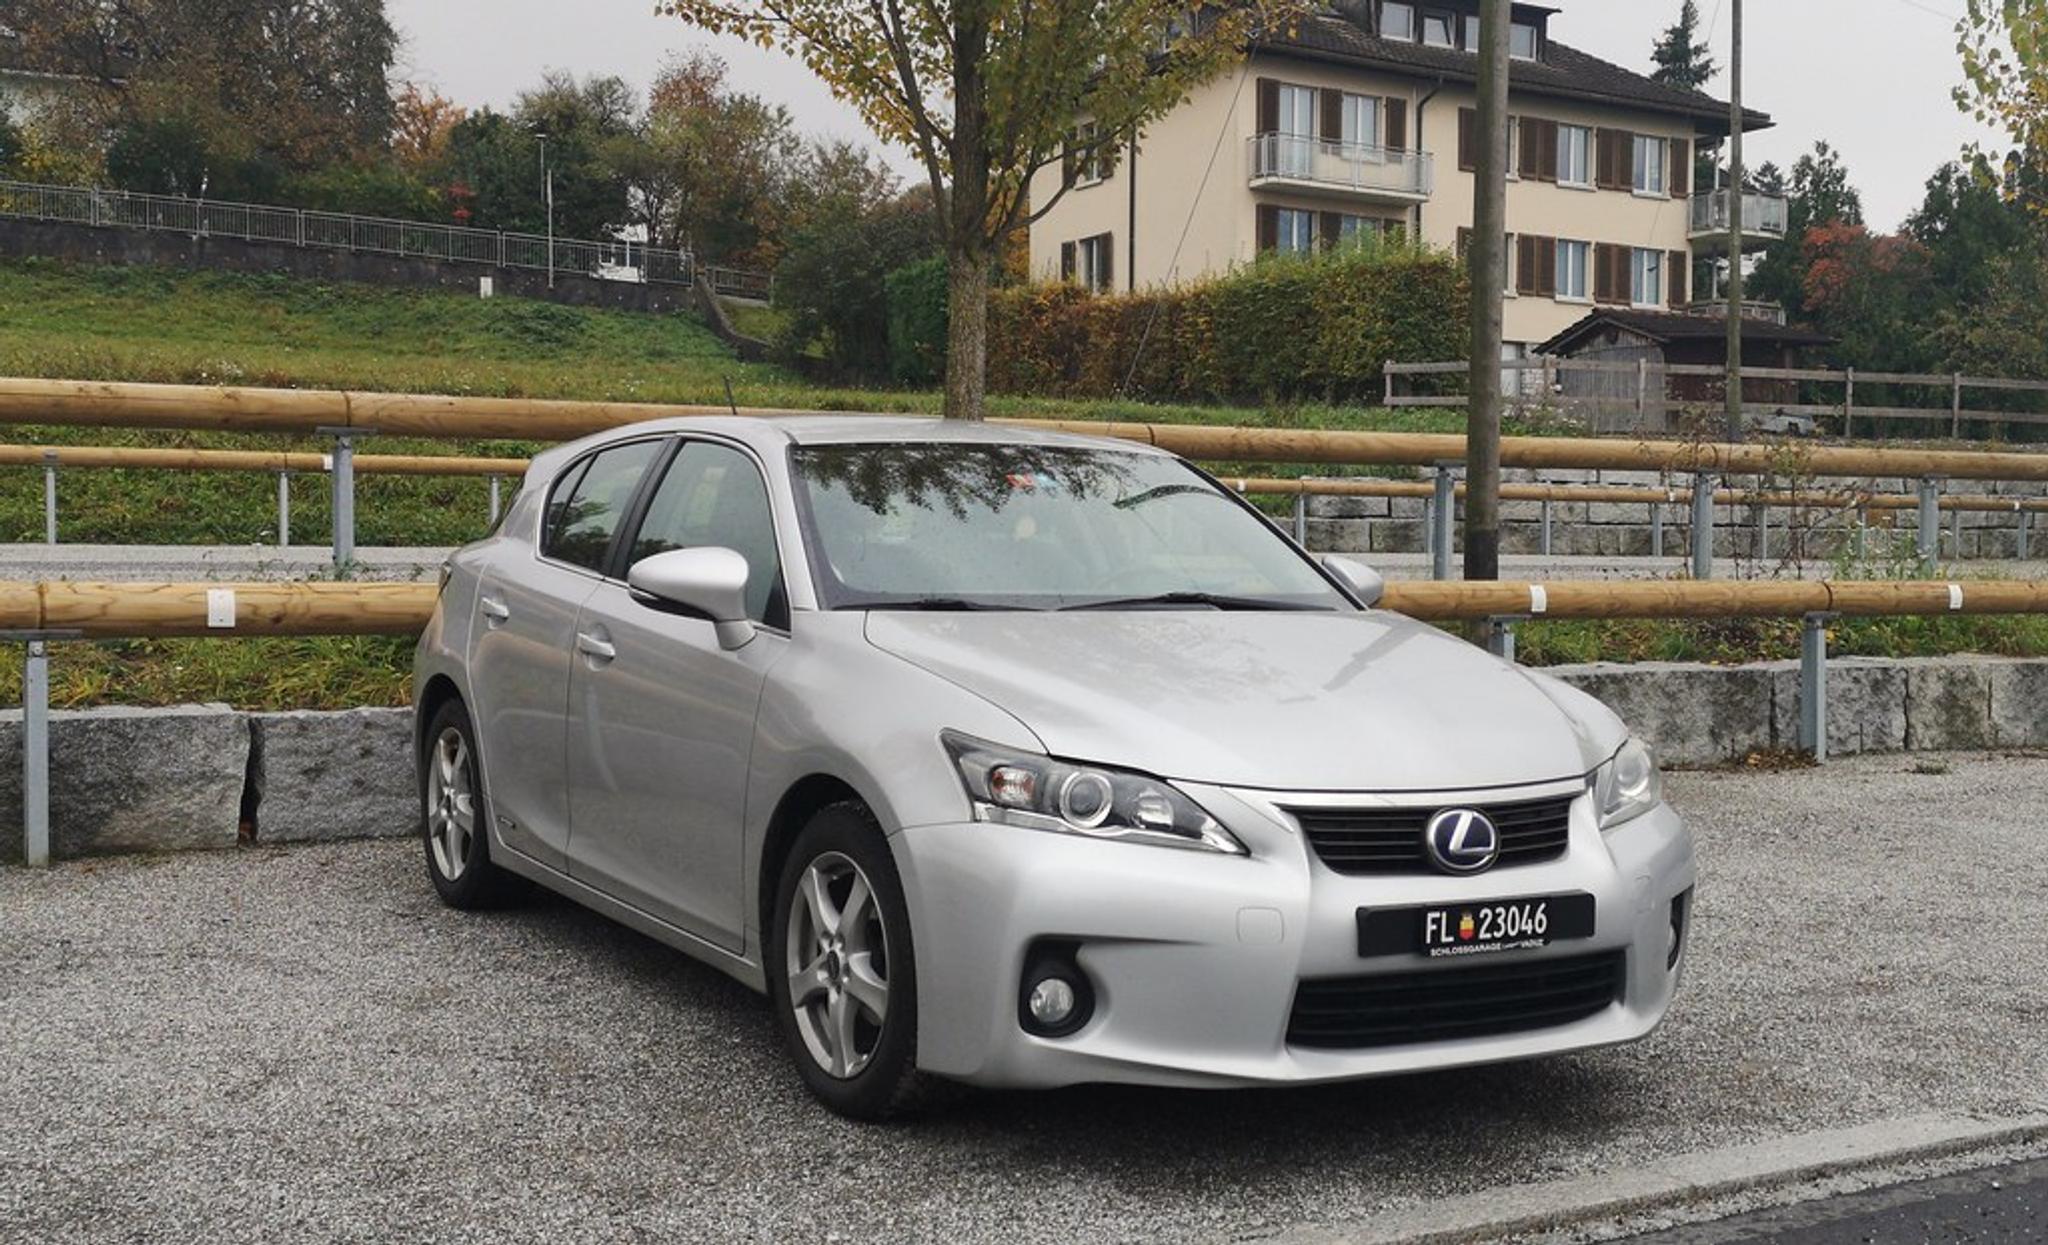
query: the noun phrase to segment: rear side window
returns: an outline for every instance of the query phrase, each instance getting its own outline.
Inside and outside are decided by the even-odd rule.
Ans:
[[[660,441],[641,441],[598,452],[563,475],[551,495],[542,549],[543,555],[595,571],[601,571],[618,524],[641,479],[662,448]]]
[[[760,472],[751,459],[735,449],[708,442],[688,442],[677,455],[648,504],[645,517],[631,545],[630,562],[675,549],[711,546],[731,548],[746,558],[749,569],[747,596],[748,613],[756,621],[786,627],[787,607],[782,598],[779,560],[768,493]]]

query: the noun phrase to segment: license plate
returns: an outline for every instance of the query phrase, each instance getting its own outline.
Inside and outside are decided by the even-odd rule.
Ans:
[[[1542,947],[1558,941],[1589,938],[1595,933],[1596,904],[1593,895],[1583,893],[1394,909],[1360,909],[1357,914],[1360,956],[1369,957],[1410,954],[1439,958],[1498,953]]]

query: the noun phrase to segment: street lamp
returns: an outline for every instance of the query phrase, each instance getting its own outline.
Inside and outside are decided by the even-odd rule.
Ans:
[[[543,194],[546,219],[548,288],[552,290],[555,286],[555,258],[553,213],[554,199],[552,184],[552,171],[547,162],[546,155],[547,132],[537,129],[535,135],[539,143]]]

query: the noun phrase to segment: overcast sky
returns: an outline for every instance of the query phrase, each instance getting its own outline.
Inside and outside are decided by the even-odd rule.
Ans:
[[[1873,225],[1893,229],[1919,204],[1927,177],[1978,134],[1950,100],[1958,75],[1953,26],[1963,0],[1751,0],[1747,7],[1746,103],[1774,115],[1776,129],[1749,136],[1749,160],[1790,164],[1820,138],[1842,149]],[[715,39],[677,20],[652,16],[653,0],[386,0],[407,41],[400,71],[470,106],[487,103],[502,107],[547,69],[616,73],[643,88],[668,53],[694,46],[711,46],[726,58],[739,86],[789,106],[806,131],[869,138],[862,122],[801,65],[779,54],[727,39]],[[1633,69],[1648,70],[1650,45],[1679,9],[1679,0],[1548,0],[1562,11],[1551,24],[1555,38]],[[1730,19],[1727,0],[1700,0],[1701,11],[1712,19],[1717,62],[1726,67]],[[911,174],[909,158],[898,151],[891,162]],[[1725,74],[1707,88],[1725,98]]]

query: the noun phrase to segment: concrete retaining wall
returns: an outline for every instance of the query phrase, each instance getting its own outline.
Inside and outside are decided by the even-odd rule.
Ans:
[[[1311,497],[1307,541],[1316,551],[1344,553],[1416,553],[1425,550],[1424,501],[1418,498]],[[1563,556],[1646,557],[1653,553],[1652,507],[1646,503],[1552,503],[1552,553]],[[2014,513],[1964,512],[1960,544],[1955,538],[1955,515],[1943,512],[1940,551],[1943,558],[2009,560],[2018,556],[2018,519]],[[1828,560],[1846,545],[1850,528],[1817,508],[1796,516],[1790,508],[1768,508],[1769,540],[1763,555],[1773,561],[1786,557],[1794,529],[1802,529],[1800,556],[1812,560]],[[1690,488],[1690,479],[1643,471],[1605,471],[1586,469],[1510,469],[1503,474],[1505,484],[1603,485],[1636,488]],[[1758,558],[1761,508],[1721,506],[1716,507],[1715,557]],[[1542,502],[1502,503],[1502,552],[1534,555],[1542,550]],[[1887,526],[1904,549],[1911,546],[1918,528],[1916,511],[1873,511],[1866,552],[1879,556]],[[1943,489],[1963,496],[2048,497],[2048,483],[1951,481]],[[1690,506],[1681,502],[1663,506],[1663,555],[1675,559],[1685,557],[1690,541]],[[1915,493],[1918,481],[1885,479],[1870,481],[1822,481],[1807,488],[1866,487],[1878,492]],[[2048,558],[2048,515],[2036,515],[2030,525],[2029,553]],[[1721,486],[1740,489],[1784,488],[1783,482],[1760,481],[1755,477],[1730,477]]]
[[[384,708],[331,712],[243,713],[218,705],[167,709],[104,709],[52,714],[52,851],[59,856],[230,847],[240,840],[283,842],[411,835],[418,828],[409,710]],[[1835,659],[1829,666],[1829,746],[1834,754],[2048,747],[2048,660],[1961,657],[1920,659]],[[1739,761],[1753,753],[1797,746],[1798,664],[1782,662],[1735,667],[1687,664],[1591,665],[1550,668],[1547,672],[1610,704],[1669,766],[1705,766]],[[0,844],[0,858],[17,859],[21,810],[21,714],[0,712]]]

